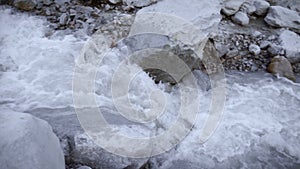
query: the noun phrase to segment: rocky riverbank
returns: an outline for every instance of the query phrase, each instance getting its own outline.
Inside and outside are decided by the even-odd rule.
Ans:
[[[284,56],[292,65],[292,70],[282,70],[285,72],[300,74],[300,52],[298,47],[300,42],[299,33],[300,30],[299,1],[292,1],[286,4],[279,0],[266,1],[264,0],[253,0],[249,1],[241,0],[223,0],[222,19],[219,25],[219,32],[212,36],[225,70],[234,70],[251,72],[258,71],[268,71],[272,73],[279,72],[273,67],[269,67],[273,57],[278,56]],[[6,1],[6,3],[15,6],[18,10],[29,11],[35,15],[45,16],[50,23],[50,29],[48,37],[56,31],[62,30],[71,34],[73,32],[77,30],[83,30],[86,34],[91,35],[97,31],[104,32],[109,32],[113,34],[119,34],[119,37],[126,37],[128,33],[136,13],[139,9],[157,2],[156,0],[135,1],[133,0],[103,0],[99,1],[93,0],[22,0],[18,1]],[[278,73],[284,76],[285,73]],[[282,66],[287,68],[290,66]],[[283,30],[290,30],[289,32]]]
[[[286,77],[291,80],[296,80],[296,76],[300,74],[300,42],[299,33],[300,29],[299,8],[299,1],[295,0],[287,2],[279,0],[255,0],[251,1],[241,0],[227,0],[222,3],[221,18],[218,24],[218,31],[210,35],[216,49],[226,71],[237,70],[243,72],[262,72],[266,71]],[[131,0],[91,0],[87,1],[65,0],[11,0],[9,1],[0,1],[1,4],[12,5],[15,9],[11,12],[26,12],[30,15],[40,16],[47,19],[48,29],[44,36],[51,39],[53,35],[58,34],[81,36],[91,35],[98,31],[102,33],[112,34],[117,37],[126,37],[139,9],[150,10],[155,9],[157,2],[150,0],[139,1]],[[24,78],[26,82],[37,84],[37,90],[41,85],[46,85],[45,93],[49,92],[52,97],[58,99],[50,103],[51,106],[47,107],[47,103],[36,106],[41,96],[37,94],[37,100],[30,100],[27,104],[33,104],[21,110],[26,112],[41,116],[46,119],[51,119],[49,123],[54,126],[63,146],[67,168],[89,168],[85,164],[95,168],[107,167],[114,168],[150,168],[157,165],[161,166],[171,155],[162,155],[154,159],[131,160],[108,154],[92,143],[86,135],[80,133],[67,135],[67,131],[56,126],[61,126],[67,128],[78,127],[79,123],[70,105],[62,105],[66,99],[61,97],[68,94],[62,92],[64,88],[56,84],[63,83],[54,78],[52,85],[42,83],[40,77],[29,77],[30,71],[23,67],[22,71],[27,72],[18,76],[20,79]],[[259,148],[254,146],[258,143],[265,146],[265,140],[255,140],[256,135],[262,135],[263,131],[251,131],[251,125],[258,129],[262,125],[248,124],[248,126],[240,126],[238,120],[235,125],[238,131],[248,130],[254,139],[250,141],[253,151],[243,150],[251,155],[254,151],[262,152]],[[1,72],[15,72],[18,68],[11,58],[7,55],[9,62],[0,65]],[[222,156],[211,152],[223,152],[217,150],[211,151],[207,148],[201,147],[214,156],[209,162],[218,164],[220,169],[225,165],[222,161]],[[293,138],[288,131],[289,123],[281,116],[277,114],[276,118],[280,119],[280,125],[284,124],[282,131],[284,138]],[[17,100],[21,96],[14,94],[15,88],[9,96],[19,96],[0,104],[10,107],[10,103],[17,99],[15,107],[23,103],[25,99]],[[269,92],[263,93],[266,98],[277,99],[277,90],[273,90],[271,84],[267,83],[266,88],[276,94],[269,96]],[[38,64],[32,63],[32,70],[46,69],[51,77],[57,73],[44,67],[40,68]],[[252,93],[246,93],[254,98],[258,98],[265,90],[255,93],[256,88],[251,88]],[[202,6],[195,7],[193,15],[183,15],[190,19],[195,16],[201,16],[197,10]],[[292,96],[292,90],[281,88],[282,84],[278,82],[274,82],[280,90],[284,91]],[[64,119],[58,115],[53,119],[46,113],[66,113]],[[239,100],[232,100],[233,110],[239,111],[239,105],[234,106]],[[73,57],[59,58],[67,63],[73,62]],[[56,66],[57,62],[51,63],[52,59],[46,60],[42,58],[39,62],[43,63],[47,62]],[[233,82],[229,84],[234,86],[233,93],[243,87],[236,86]],[[281,150],[272,151],[268,152],[280,156]],[[54,40],[51,44],[60,45],[64,44]],[[71,45],[66,47],[74,46],[72,38],[68,37]],[[271,112],[268,119],[272,119],[275,112]],[[193,166],[185,158],[186,166]],[[47,55],[41,52],[43,56],[52,57],[51,52]],[[47,95],[41,98],[45,100],[51,98]],[[205,158],[209,158],[201,153],[197,155]],[[278,103],[284,103],[288,100],[279,100]],[[229,161],[239,157],[228,157]],[[263,139],[273,138],[272,134]],[[249,135],[242,136],[238,141],[242,141],[242,137],[249,137]],[[100,94],[106,89],[98,89]],[[206,168],[210,168],[209,164],[203,164]],[[291,158],[298,157],[296,152]],[[291,159],[287,159],[284,163],[289,163]],[[62,72],[66,70],[62,68],[58,70]],[[59,88],[51,90],[51,86]],[[274,128],[266,128],[271,132]],[[112,44],[112,49],[117,44]],[[251,78],[248,74],[246,79]],[[276,107],[280,109],[283,105]],[[44,77],[50,81],[49,77]],[[234,81],[234,77],[229,79]],[[12,84],[17,84],[14,80]],[[236,95],[231,95],[232,99]],[[171,150],[180,154],[176,150]],[[236,166],[241,165],[237,162]],[[253,107],[249,106],[247,110]],[[230,128],[235,126],[226,126]],[[201,23],[206,21],[198,21]]]

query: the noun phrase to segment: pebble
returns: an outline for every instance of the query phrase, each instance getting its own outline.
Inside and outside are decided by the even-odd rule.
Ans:
[[[267,50],[270,55],[272,56],[281,55],[279,54],[284,54],[284,52],[281,47],[277,45],[271,44]]]
[[[59,21],[60,26],[61,25],[65,25],[67,23],[68,17],[66,13],[64,13],[60,16]]]
[[[251,44],[249,47],[250,54],[251,53],[253,54],[256,55],[260,54],[261,50],[260,47],[254,44]]]
[[[247,14],[242,12],[237,12],[232,18],[232,20],[236,23],[244,26],[248,25],[250,20]]]
[[[263,49],[269,48],[268,47],[272,44],[268,41],[262,41],[260,44],[260,48]]]

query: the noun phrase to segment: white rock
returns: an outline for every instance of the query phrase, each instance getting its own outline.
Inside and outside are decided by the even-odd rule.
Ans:
[[[123,0],[123,3],[128,5],[128,6],[143,7],[148,6],[153,3],[157,1],[158,0]]]
[[[278,6],[271,6],[267,15],[264,20],[271,26],[277,27],[290,28],[298,32],[299,34],[300,30],[300,18],[299,14],[295,11],[285,8]]]
[[[115,4],[119,3],[123,0],[109,0],[110,3]]]
[[[250,20],[247,14],[242,12],[238,12],[232,17],[232,21],[233,21],[238,24],[245,26],[248,25]]]
[[[225,15],[230,16],[234,14],[239,10],[241,6],[245,1],[246,0],[227,0],[224,2],[224,6],[222,7],[222,11]]]
[[[264,0],[255,0],[254,3],[254,5],[256,9],[255,14],[259,15],[260,16],[266,14],[267,11],[270,6],[270,4]]]
[[[291,63],[292,63],[300,61],[300,36],[292,31],[286,30],[281,33],[279,38],[281,42],[281,44],[283,48],[286,52],[286,56]]]
[[[221,8],[221,5],[218,0],[205,1],[193,0],[164,0],[162,1],[158,1],[157,3],[139,10],[137,14],[134,22],[131,28],[130,35],[133,35],[147,33],[154,33],[166,35],[175,38],[180,41],[191,46],[195,45],[197,52],[202,51],[206,43],[207,37],[210,34],[217,31],[221,18],[220,12]]]
[[[24,169],[64,169],[65,167],[64,156],[57,137],[53,132],[49,124],[45,121],[32,116],[32,115],[24,113],[0,113],[0,147],[1,151],[0,156],[0,168],[7,169],[17,168]]]
[[[254,44],[252,44],[249,46],[249,50],[252,54],[256,55],[260,54],[261,50],[260,47]]]
[[[59,21],[60,25],[65,25],[68,19],[68,17],[66,13],[64,13],[59,17]]]

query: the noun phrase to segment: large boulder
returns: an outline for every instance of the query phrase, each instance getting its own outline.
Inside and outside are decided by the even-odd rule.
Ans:
[[[286,30],[281,33],[279,38],[281,42],[281,44],[284,50],[285,50],[286,56],[291,63],[299,62],[300,60],[300,36],[292,31]]]
[[[6,113],[0,112],[0,150],[0,168],[7,169],[65,169],[64,157],[59,141],[55,134],[54,134],[50,125],[45,121],[37,118],[29,114],[23,113]]]
[[[299,33],[300,33],[300,15],[295,11],[279,6],[271,6],[269,9],[268,13],[264,20],[265,20],[268,25],[275,27],[289,28]]]
[[[19,9],[22,10],[29,11],[33,9],[34,9],[37,4],[37,1],[35,0],[14,0],[14,1],[13,5]]]
[[[138,46],[142,44],[149,49],[153,46],[162,44],[159,48],[165,49],[169,47],[173,53],[184,61],[189,68],[193,69],[197,63],[197,59],[203,59],[203,50],[210,34],[217,32],[221,17],[220,11],[221,9],[221,5],[218,0],[207,1],[191,0],[164,0],[162,1],[158,1],[157,3],[139,10],[131,27],[129,36],[133,36],[138,35],[139,39],[137,42],[133,37],[132,43]],[[190,71],[186,71],[186,66],[181,66],[182,70],[173,65],[181,65],[181,61],[176,64],[174,62],[166,62],[167,58],[171,59],[176,57],[166,54],[159,53],[155,56],[161,56],[161,59],[150,59],[154,62],[158,62],[160,60],[159,64],[162,63],[166,63],[165,68],[170,68],[174,74],[171,76],[176,76],[176,82],[180,81],[183,76],[180,76]],[[174,82],[159,72],[154,72],[155,77],[163,77],[156,80],[166,80],[172,83]],[[144,65],[149,65],[149,59],[154,55],[147,55],[150,57],[144,59],[147,63],[142,61],[139,65],[144,68]],[[153,38],[157,37],[155,41],[145,40],[150,36],[141,37],[142,34],[153,36]],[[168,45],[166,44],[174,42],[174,44]],[[173,52],[174,49],[179,52]]]
[[[267,71],[275,75],[282,76],[280,77],[285,77],[293,81],[297,80],[296,79],[295,76],[293,72],[293,69],[290,63],[285,57],[281,56],[278,56],[274,57],[269,65]]]

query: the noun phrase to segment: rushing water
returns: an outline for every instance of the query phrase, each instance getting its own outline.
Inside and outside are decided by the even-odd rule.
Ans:
[[[300,168],[300,85],[284,79],[277,79],[266,73],[227,73],[226,102],[222,120],[213,136],[205,144],[200,144],[198,138],[202,125],[208,114],[208,106],[203,106],[200,112],[195,127],[177,148],[157,157],[162,158],[160,168]],[[72,82],[75,60],[86,42],[88,37],[79,31],[73,35],[68,35],[63,32],[56,33],[50,36],[45,19],[25,14],[12,13],[10,9],[2,8],[0,14],[0,111],[7,112],[20,112],[31,113],[49,122],[60,137],[73,134],[82,131],[73,108],[72,91]],[[153,124],[140,126],[125,119],[119,118],[117,111],[112,103],[109,84],[116,65],[119,61],[118,55],[112,53],[99,67],[95,84],[98,105],[103,111],[109,122],[115,125],[120,125],[120,132],[124,131],[135,136],[145,136],[152,129]],[[156,85],[146,73],[141,72],[133,80],[129,90],[129,95],[132,105],[137,111],[146,112],[151,106],[148,100],[150,91],[158,90],[163,93],[167,101],[164,113],[160,118],[162,131],[169,126],[176,117],[180,106],[180,91],[177,86],[170,90],[163,84]],[[210,105],[210,91],[203,90],[203,75],[199,72],[195,72],[201,91],[202,105]],[[128,125],[134,129],[127,129]]]

